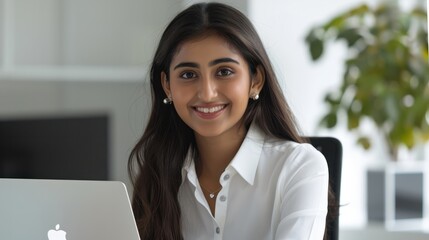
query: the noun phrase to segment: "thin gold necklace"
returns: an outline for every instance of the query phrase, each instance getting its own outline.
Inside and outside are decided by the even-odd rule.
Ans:
[[[200,183],[201,188],[209,194],[210,199],[213,199],[216,195],[222,188],[222,185],[218,190],[214,191],[210,191],[207,189]]]

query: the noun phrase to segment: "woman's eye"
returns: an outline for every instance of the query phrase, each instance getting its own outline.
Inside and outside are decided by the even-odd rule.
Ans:
[[[186,72],[182,73],[180,77],[184,79],[188,79],[195,78],[196,74],[195,76],[195,73],[191,72]]]
[[[232,74],[233,74],[233,70],[232,72],[230,69],[222,69],[218,71],[217,75],[220,76],[228,76]]]

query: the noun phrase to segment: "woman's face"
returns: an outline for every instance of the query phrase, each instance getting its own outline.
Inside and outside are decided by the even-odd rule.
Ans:
[[[197,134],[203,137],[212,137],[219,136],[226,133],[243,133],[244,129],[239,129],[245,111],[250,97],[259,92],[262,87],[263,82],[259,73],[251,77],[248,64],[238,51],[222,37],[212,34],[207,36],[187,41],[180,45],[177,53],[173,58],[169,70],[170,74],[168,80],[166,75],[162,73],[162,81],[165,92],[173,101],[174,106],[178,114],[185,123]]]

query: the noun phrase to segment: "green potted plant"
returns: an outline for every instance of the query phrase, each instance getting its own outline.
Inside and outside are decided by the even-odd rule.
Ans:
[[[429,140],[429,76],[427,22],[426,7],[416,7],[409,11],[401,10],[394,2],[385,2],[373,7],[363,4],[336,16],[332,20],[311,29],[306,38],[312,59],[316,61],[321,58],[325,50],[326,43],[334,41],[344,41],[347,45],[348,56],[345,62],[345,69],[340,88],[326,94],[325,101],[329,110],[321,120],[321,124],[328,128],[334,128],[344,115],[348,129],[357,133],[357,142],[366,149],[371,148],[371,139],[360,132],[359,128],[361,121],[365,118],[370,119],[380,131],[388,147],[391,160],[398,160],[398,148],[403,145],[410,149]]]
[[[396,163],[398,159],[398,149],[404,146],[409,149],[413,149],[416,145],[426,143],[429,139],[429,74],[427,17],[426,6],[418,6],[408,11],[403,10],[393,1],[385,1],[375,6],[363,4],[338,15],[325,23],[311,29],[306,37],[306,41],[313,61],[319,60],[325,51],[328,42],[341,41],[346,44],[347,57],[344,63],[345,68],[341,83],[339,88],[327,93],[324,100],[328,107],[328,111],[321,117],[321,125],[328,128],[334,128],[340,121],[345,120],[348,130],[355,133],[357,142],[366,149],[370,148],[373,140],[360,129],[361,123],[365,118],[373,122],[384,140],[389,151],[386,155],[391,159],[390,163]],[[396,218],[395,214],[396,208],[392,202],[398,195],[393,186],[401,169],[394,164],[388,164],[395,167],[393,171],[382,169],[369,169],[367,173],[367,212],[369,221],[389,221]],[[423,170],[416,168],[417,172],[413,176],[413,183],[406,183],[407,186],[413,184],[413,190],[417,190],[417,195],[423,193],[423,188],[416,187],[422,185],[423,179]],[[415,204],[417,208],[423,209],[423,199],[417,199]],[[422,214],[418,213],[414,218],[422,218]],[[393,195],[382,195],[389,192]],[[384,205],[389,207],[386,212]]]

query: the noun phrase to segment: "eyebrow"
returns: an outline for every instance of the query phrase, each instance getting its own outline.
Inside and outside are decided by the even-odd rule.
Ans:
[[[209,66],[213,66],[222,63],[234,63],[239,65],[239,63],[238,61],[231,58],[218,58],[220,59],[216,59],[210,62],[209,61]],[[186,67],[199,68],[200,66],[199,64],[192,62],[184,62],[177,64],[174,68],[174,70],[181,67]]]
[[[235,63],[239,65],[239,62],[231,58],[219,58],[221,59],[216,59],[210,62],[209,65],[210,66],[216,65],[222,63],[229,63],[227,62]]]

